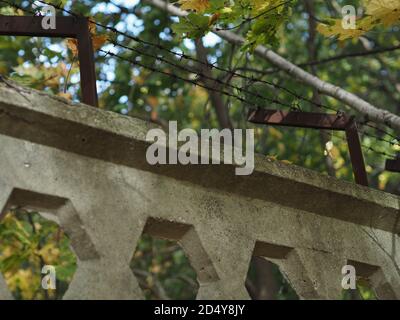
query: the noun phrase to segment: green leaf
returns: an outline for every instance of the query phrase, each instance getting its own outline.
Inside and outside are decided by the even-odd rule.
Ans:
[[[194,39],[200,37],[208,30],[209,26],[209,17],[199,14],[190,13],[187,17],[180,18],[179,22],[172,25],[172,30],[177,34],[182,37],[186,37]]]

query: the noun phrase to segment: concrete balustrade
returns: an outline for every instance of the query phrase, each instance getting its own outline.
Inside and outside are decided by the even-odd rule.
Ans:
[[[360,275],[369,279],[379,299],[400,299],[400,243],[398,235],[400,231],[400,197],[335,179],[306,169],[256,156],[254,173],[249,176],[235,176],[233,165],[169,165],[151,166],[146,161],[146,134],[153,124],[80,104],[74,104],[33,90],[1,83],[0,88],[0,209],[3,215],[9,209],[16,206],[39,211],[59,224],[69,236],[78,260],[77,270],[64,299],[143,299],[143,294],[129,266],[137,242],[143,232],[179,242],[197,273],[200,286],[197,298],[212,299],[249,299],[244,283],[252,255],[263,257],[277,264],[299,296],[304,299],[337,299],[341,296],[342,266],[353,263]],[[12,299],[2,276],[0,276],[0,299]]]

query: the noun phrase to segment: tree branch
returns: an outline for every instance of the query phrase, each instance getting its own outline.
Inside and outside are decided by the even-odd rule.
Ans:
[[[265,46],[257,46],[254,53],[281,69],[299,81],[310,86],[323,94],[333,97],[342,102],[351,108],[362,114],[371,121],[385,124],[400,133],[400,117],[386,110],[377,108],[377,107],[355,95],[337,86],[322,80],[317,77],[312,75],[284,58]],[[175,16],[186,16],[188,13],[179,9],[175,6],[161,0],[142,0],[145,2],[161,9]],[[241,46],[245,40],[242,36],[229,31],[221,31],[213,30],[214,33],[227,41]]]
[[[342,54],[328,58],[319,60],[316,60],[304,63],[298,64],[299,67],[315,66],[316,65],[324,64],[344,59],[353,58],[363,57],[373,55],[377,55],[389,52],[392,52],[400,49],[400,44],[399,46],[385,47],[367,51],[348,53]]]

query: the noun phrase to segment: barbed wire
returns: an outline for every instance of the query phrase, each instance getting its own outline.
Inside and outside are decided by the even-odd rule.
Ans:
[[[358,132],[368,137],[379,140],[380,141],[384,142],[393,146],[394,147],[400,147],[400,144],[395,142],[391,140],[387,140],[387,139],[381,137],[375,136],[365,131],[362,131],[358,129]]]
[[[195,81],[178,76],[176,74],[172,74],[155,68],[152,66],[144,65],[144,64],[140,62],[134,61],[132,59],[126,58],[108,51],[106,51],[102,49],[99,50],[99,51],[125,61],[129,62],[133,64],[138,65],[151,71],[161,73],[175,78],[181,80],[192,83],[192,84],[201,86],[202,87],[207,89],[211,89],[204,85],[195,82]],[[386,153],[388,152],[381,151],[373,147],[365,145],[366,144],[361,144],[361,147],[366,150],[390,159],[395,159],[397,155]],[[346,143],[347,143],[347,140],[337,135],[332,134],[332,136],[338,138]],[[213,90],[215,91],[215,88],[210,88]],[[377,137],[372,136],[372,137],[377,138]],[[300,111],[298,112],[302,112],[304,111]]]
[[[309,98],[302,96],[296,92],[285,87],[266,80],[257,79],[252,76],[250,77],[234,71],[223,68],[217,65],[194,58],[189,55],[169,49],[158,43],[154,43],[126,33],[118,30],[114,27],[107,26],[98,22],[92,20],[91,22],[100,27],[110,31],[116,34],[121,35],[136,42],[146,45],[154,47],[160,50],[165,51],[182,59],[189,60],[213,69],[230,74],[232,76],[240,78],[251,82],[252,83],[262,83],[273,87],[276,89],[281,90],[291,95],[298,100],[304,101],[317,107],[338,113],[338,110],[324,104],[316,102]],[[382,138],[377,136],[373,136],[374,138],[392,145],[400,146],[400,144]],[[57,9],[74,16],[79,17],[77,14],[59,6],[55,6]],[[379,129],[380,132],[385,134],[398,141],[399,139],[386,130]],[[286,105],[276,99],[275,103],[283,106],[292,108],[293,106]],[[256,95],[258,98],[265,99],[269,99],[262,96],[251,92],[252,95]],[[362,126],[366,126],[375,129],[377,128],[366,124],[360,123]],[[123,48],[130,50],[135,50],[134,48],[126,46]],[[47,5],[47,2],[40,0],[35,0]]]
[[[114,27],[107,26],[91,19],[92,23],[104,29],[111,31],[116,34],[120,35],[139,43],[150,46],[168,53],[179,57],[182,59],[189,60],[207,67],[213,69],[229,74],[231,76],[237,77],[251,82],[252,83],[262,83],[273,87],[276,89],[282,90],[296,98],[296,99],[304,101],[320,108],[326,109],[330,111],[337,112],[338,110],[328,106],[316,102],[311,99],[302,96],[296,92],[285,87],[266,80],[258,79],[254,77],[250,77],[234,71],[220,67],[214,63],[205,62],[190,56],[184,53],[172,50],[165,47],[158,43],[154,43],[140,38],[136,36],[118,30]],[[56,9],[76,17],[80,17],[81,16],[71,11],[61,7],[57,5],[52,4],[42,0],[35,0],[41,3],[49,5],[53,5]]]
[[[150,56],[158,60],[171,65],[187,72],[195,73],[204,78],[218,83],[221,85],[229,87],[248,94],[254,97],[288,108],[293,108],[293,107],[275,98],[269,98],[244,88],[239,87],[223,81],[217,78],[210,77],[202,73],[196,72],[181,65],[169,61],[158,55],[156,56],[140,50],[134,47],[129,47],[121,44],[113,40],[113,44],[128,50],[136,52],[140,54]],[[202,61],[185,54],[168,49],[161,45],[157,44],[141,39],[138,37],[122,32],[113,27],[107,26],[91,19],[91,23],[108,30],[116,34],[121,35],[137,42],[143,44],[155,47],[158,49],[169,52],[169,53],[180,57],[183,59],[190,60],[200,64],[220,70],[229,73],[233,73],[229,70],[225,69],[216,66],[207,62]],[[52,5],[57,9],[75,17],[79,17],[81,16],[58,5],[53,4],[40,0],[35,0],[43,4]],[[264,81],[265,83],[274,87],[277,87],[277,85],[271,82]],[[246,77],[249,80],[256,82],[261,82],[254,78]],[[264,106],[256,105],[253,103],[249,103],[256,106],[264,108]],[[296,94],[297,98],[301,100],[301,96]],[[278,86],[281,90],[286,89],[286,88]],[[232,74],[236,76],[242,76],[239,74]],[[231,97],[235,97],[235,95],[231,95]],[[336,111],[334,108],[330,110]]]
[[[263,83],[286,92],[293,96],[299,100],[305,101],[315,106],[326,109],[331,111],[338,112],[336,109],[316,102],[311,99],[304,97],[293,91],[287,88],[268,81],[251,77],[223,68],[211,63],[202,61],[183,53],[168,49],[160,44],[150,42],[120,31],[113,27],[107,26],[90,19],[93,24],[128,38],[143,45],[151,46],[170,53],[183,59],[190,60],[195,62],[220,71],[228,73],[233,76],[248,80],[254,83]],[[121,44],[115,41],[110,42],[115,46],[150,57],[185,71],[215,82],[222,86],[227,86],[240,92],[244,92],[252,96],[286,107],[292,108],[294,107],[275,99],[269,98],[240,87],[238,87],[214,77],[210,77],[170,61],[158,55],[150,54],[133,47],[129,47]],[[114,53],[100,49],[100,52],[145,68],[151,71],[160,73],[170,77],[202,87],[208,90],[211,90],[236,99],[241,102],[245,103],[246,105],[259,106],[237,95],[224,90],[219,89],[202,84],[195,80],[188,79],[175,74],[166,72],[130,59],[126,58]],[[389,144],[393,146],[400,146],[400,144],[369,133],[368,132],[359,130],[359,133]],[[35,2],[53,6],[57,9],[75,17],[81,17],[81,15],[77,14],[58,5],[39,0]],[[385,130],[369,124],[365,121],[359,125],[365,126],[378,131],[389,136],[395,140],[399,140],[397,137]],[[363,148],[378,154],[388,157],[394,157],[396,156],[377,150],[372,147],[363,145]],[[21,10],[33,12],[23,7],[4,0],[0,0],[2,2]],[[29,0],[32,5],[33,2]],[[301,112],[303,110],[297,109]]]
[[[134,47],[129,47],[121,44],[115,41],[110,41],[113,45],[138,53],[138,54],[150,57],[184,71],[190,73],[194,73],[198,76],[208,80],[213,81],[224,87],[229,87],[238,91],[239,92],[243,92],[249,95],[284,107],[291,108],[291,106],[275,98],[270,98],[241,87],[239,87],[223,81],[220,79],[208,76],[200,72],[195,72],[195,71],[184,66],[170,61],[162,57],[138,49]],[[246,104],[258,107],[264,108],[266,107],[253,102],[251,102],[235,94],[230,93],[224,90],[220,90],[206,85],[203,85],[204,88],[232,97]],[[180,77],[181,80],[197,85],[201,85],[197,81],[191,80],[186,78]],[[79,16],[78,15],[68,10],[61,8],[57,6],[57,9],[62,10],[75,16]],[[125,33],[120,32],[114,28],[108,27],[108,28],[117,31],[120,35]],[[52,4],[39,0],[35,0],[45,4],[51,5]],[[173,75],[167,73],[163,73],[171,76]],[[107,55],[111,55],[109,51]],[[101,26],[106,27],[106,26],[100,24]],[[149,69],[149,66],[143,66],[146,67]],[[153,71],[157,71],[155,68]]]
[[[366,144],[361,144],[361,147],[367,151],[367,152],[370,151],[383,157],[390,159],[396,159],[396,155],[394,154],[390,154],[384,151],[379,150],[373,147],[365,145]],[[347,143],[347,139],[340,136],[336,134],[332,134],[332,136],[338,139],[343,141],[343,142]]]
[[[162,74],[175,79],[190,83],[190,84],[204,88],[236,99],[244,103],[248,103],[247,100],[239,96],[223,90],[208,86],[199,82],[198,80],[194,80],[182,77],[174,73],[166,72],[168,71],[161,70],[149,65],[145,65],[145,64],[135,60],[127,58],[115,53],[101,49],[98,51],[104,53],[106,57],[108,55],[130,63],[141,67],[151,71]]]
[[[168,61],[161,57],[151,54],[135,49],[113,42],[111,42],[115,45],[127,49],[131,50],[142,55],[144,55],[166,63],[178,68],[187,72],[194,72],[194,71],[183,66],[172,63]],[[369,133],[364,130],[362,131],[358,129],[358,132],[362,134],[371,138],[376,139],[389,144],[393,146],[400,146],[400,144],[393,141],[381,137],[375,136]],[[253,95],[253,93],[243,89],[239,87],[233,86],[222,81],[218,79],[204,75],[201,73],[195,73],[200,76],[216,82],[221,85],[226,85],[230,87],[240,91],[242,90]],[[285,107],[291,107],[277,100],[270,99],[266,97],[261,96],[257,94],[254,94],[256,97],[268,100],[271,102],[278,104]],[[380,131],[387,132],[366,123],[360,123],[361,125],[380,130]],[[248,105],[253,104],[253,106],[257,106],[256,104],[247,102]],[[210,90],[215,91],[215,88],[207,88]],[[296,111],[303,111],[297,108]],[[391,136],[396,139],[393,135]]]
[[[141,55],[153,58],[157,60],[165,63],[171,66],[189,73],[195,73],[198,77],[206,79],[214,82],[219,85],[223,87],[228,87],[236,90],[240,92],[243,92],[253,97],[265,100],[271,103],[274,103],[283,107],[291,108],[291,106],[275,98],[266,97],[260,94],[241,87],[239,87],[223,81],[220,79],[209,76],[201,72],[196,71],[186,67],[186,66],[175,63],[164,58],[164,57],[146,52],[133,47],[129,47],[116,42],[117,41],[110,41],[113,45],[135,52]],[[254,105],[258,107],[265,108],[265,106],[258,105],[252,102],[247,103]],[[214,87],[209,89],[210,90],[215,91]]]
[[[241,74],[231,70],[220,67],[214,63],[205,62],[190,56],[184,53],[175,51],[167,48],[158,43],[154,43],[140,38],[136,36],[118,30],[114,27],[107,26],[91,19],[92,23],[100,27],[111,31],[119,35],[121,35],[141,44],[148,45],[167,52],[178,57],[198,63],[210,68],[223,72],[230,74],[232,76],[238,77],[249,81],[253,83],[262,83],[271,86],[275,88],[286,92],[291,95],[297,99],[304,101],[313,105],[320,108],[323,108],[330,111],[337,112],[339,111],[334,108],[321,103],[316,102],[309,98],[302,96],[296,92],[288,88],[272,82],[266,80],[258,79]],[[52,4],[42,0],[34,0],[44,4],[51,5],[55,6],[55,8],[68,14],[72,15],[76,17],[80,17],[80,15],[61,7],[61,6]],[[382,133],[388,134],[390,136],[395,139],[398,139],[398,137],[394,136],[390,133],[380,129]],[[288,1],[282,4],[290,2]],[[360,123],[362,125],[366,124]],[[132,49],[131,47],[128,48]]]
[[[385,142],[393,146],[395,146],[400,147],[399,143],[400,139],[394,135],[378,127],[372,125],[368,123],[370,121],[365,121],[356,123],[364,127],[370,128],[382,134],[388,135],[391,139],[392,140],[389,140],[383,137],[373,135],[369,133],[364,130],[363,131],[359,130],[359,132],[367,136],[372,138],[377,139],[380,141]]]
[[[385,134],[389,136],[393,139],[399,141],[399,137],[392,134],[388,132],[387,131],[380,128],[372,125],[368,123],[370,121],[365,121],[360,123],[363,126],[365,126],[373,129],[383,134]]]

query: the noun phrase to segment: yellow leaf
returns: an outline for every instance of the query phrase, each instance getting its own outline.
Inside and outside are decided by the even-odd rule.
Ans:
[[[220,13],[217,13],[213,14],[211,17],[210,15],[209,22],[209,26],[213,25],[219,18],[220,17]]]
[[[89,17],[89,21],[88,28],[89,26],[89,31],[91,35],[95,35],[96,33],[96,24],[95,20],[91,17],[90,19]]]
[[[69,38],[66,39],[66,44],[68,48],[69,49],[70,49],[73,55],[74,56],[78,56],[78,43],[77,39]]]
[[[344,29],[342,26],[342,19],[333,20],[333,25],[319,24],[317,28],[320,33],[329,37],[333,36],[338,37],[338,39],[342,41],[351,38],[357,38],[377,26],[383,24],[386,28],[400,22],[400,0],[364,0],[366,16],[361,19],[357,19],[356,24],[356,29]]]
[[[157,274],[161,272],[162,269],[160,265],[155,265],[151,267],[150,270],[153,274]]]
[[[134,82],[138,84],[139,85],[143,85],[145,83],[145,79],[143,77],[139,76],[134,76],[133,78]]]
[[[283,136],[281,132],[275,128],[273,127],[269,127],[268,130],[270,135],[277,140],[279,140],[283,138]]]
[[[153,108],[156,108],[158,105],[158,98],[154,96],[148,96],[147,99],[148,104]]]
[[[92,37],[93,49],[95,51],[99,49],[107,42],[108,38],[108,36],[106,35],[101,35],[97,36],[94,36]]]
[[[209,0],[179,0],[179,2],[177,2],[181,5],[181,9],[184,10],[190,10],[195,11],[201,13],[205,11],[205,10],[209,8],[210,4],[209,5]]]
[[[68,100],[72,100],[72,94],[67,92],[66,93],[62,92],[60,92],[56,95],[63,98],[64,98]]]
[[[385,173],[380,174],[378,177],[378,182],[379,180],[378,186],[380,190],[384,190],[389,179],[389,175],[388,174],[384,172]]]
[[[89,21],[88,25],[89,31],[92,37],[92,43],[94,52],[95,51],[99,49],[103,46],[103,44],[107,42],[109,36],[105,35],[96,35],[96,23],[94,19],[89,17]],[[78,43],[77,39],[67,38],[66,43],[68,48],[72,51],[73,55],[74,56],[78,56]]]
[[[283,5],[286,1],[278,0],[252,0],[250,1],[252,8],[252,10],[254,15],[262,13],[275,8],[277,12],[282,11],[284,7]],[[283,4],[282,5],[282,6],[279,5]]]
[[[276,161],[278,160],[277,155],[272,155],[274,156],[267,155],[266,157],[267,161],[271,162]]]
[[[46,78],[44,80],[43,85],[44,85],[51,88],[57,88],[59,87],[60,79],[60,75],[55,73],[55,74],[50,75]]]
[[[343,28],[342,23],[342,19],[333,19],[333,25],[320,24],[317,26],[318,33],[319,32],[327,37],[338,37],[338,40],[341,41],[352,38],[357,38],[364,34],[368,31],[373,27],[373,20],[370,16],[357,21],[357,29],[347,29]]]
[[[158,107],[158,98],[154,96],[148,96],[146,100],[147,100],[147,102],[151,107],[152,108],[151,115],[151,119],[153,120],[157,120],[158,118],[157,105]]]
[[[94,35],[93,37],[92,35],[92,40],[93,50],[95,51],[102,47],[107,41],[108,40],[108,36],[106,35]],[[70,49],[73,55],[77,57],[78,55],[78,43],[77,39],[69,38],[66,39],[66,44],[68,48],[69,49]]]
[[[386,27],[390,26],[400,21],[400,0],[367,0],[366,6],[366,14],[371,16],[375,19],[379,19]]]

